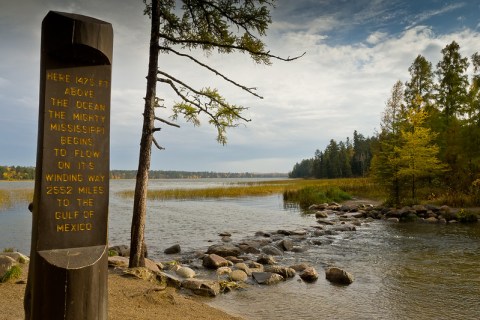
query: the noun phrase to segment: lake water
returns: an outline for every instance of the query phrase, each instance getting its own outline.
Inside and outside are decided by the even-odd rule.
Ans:
[[[310,245],[305,253],[286,253],[280,260],[281,264],[288,265],[300,262],[310,262],[319,271],[320,277],[314,284],[306,284],[297,277],[273,286],[253,286],[246,290],[236,291],[205,301],[211,305],[248,319],[256,320],[267,319],[480,319],[480,224],[463,225],[393,224],[381,221],[374,221],[357,228],[356,232],[343,233],[330,237],[331,245]],[[315,217],[301,214],[298,210],[284,207],[281,195],[268,197],[193,201],[149,201],[146,238],[150,256],[160,260],[166,259],[162,250],[174,244],[180,244],[184,252],[203,250],[219,240],[218,233],[225,231],[231,232],[233,241],[253,236],[256,231],[274,231],[280,229],[295,229],[316,226]],[[31,214],[26,209],[26,203],[0,211],[0,248],[14,247],[28,254],[30,245]],[[109,241],[111,245],[128,244],[132,211],[132,199],[124,199],[117,196],[116,192],[122,190],[133,190],[134,180],[112,180],[109,213]],[[150,180],[150,189],[216,186],[223,185],[233,181],[217,179],[202,179],[198,180]],[[344,268],[355,276],[355,281],[349,286],[331,285],[325,278],[324,269],[327,265]],[[0,183],[0,188],[17,188],[34,187],[32,182]]]

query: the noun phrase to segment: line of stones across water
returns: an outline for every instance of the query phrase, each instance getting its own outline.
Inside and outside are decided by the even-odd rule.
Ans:
[[[154,277],[173,286],[192,290],[195,294],[215,296],[221,292],[227,292],[234,288],[244,288],[254,284],[271,285],[297,277],[308,283],[316,282],[320,274],[308,261],[291,265],[287,264],[286,253],[301,254],[313,246],[323,246],[332,244],[335,236],[343,233],[356,232],[358,226],[367,227],[369,223],[380,219],[389,223],[397,223],[401,221],[414,221],[428,223],[455,223],[454,217],[458,211],[445,206],[420,205],[398,209],[375,206],[363,203],[349,205],[331,204],[312,205],[305,214],[315,215],[318,224],[316,226],[293,230],[259,231],[251,237],[235,242],[229,232],[219,233],[219,243],[211,245],[206,251],[182,253],[180,244],[166,248],[164,252],[171,257],[171,261],[156,263],[147,259],[147,267],[155,273],[128,269],[128,247],[123,245],[110,247],[110,251],[113,256],[109,258],[109,265],[124,272],[142,277]],[[324,264],[325,279],[334,283],[348,285],[354,281],[354,275],[333,265]]]

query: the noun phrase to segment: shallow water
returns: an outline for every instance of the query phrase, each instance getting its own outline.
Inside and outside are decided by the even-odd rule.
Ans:
[[[480,225],[464,225],[392,224],[380,221],[375,221],[357,228],[356,232],[343,233],[330,237],[332,245],[310,245],[305,253],[288,253],[280,259],[282,264],[288,265],[299,262],[310,262],[319,270],[320,278],[316,283],[307,284],[295,278],[270,287],[256,285],[254,289],[232,292],[206,301],[210,304],[248,319],[461,319],[480,319]],[[280,229],[296,229],[316,225],[314,217],[303,215],[295,209],[285,209],[280,195],[270,197],[193,201],[150,201],[147,220],[146,239],[151,257],[162,260],[168,258],[162,253],[164,249],[174,244],[180,244],[184,252],[203,250],[220,239],[217,234],[223,231],[231,232],[233,241],[253,236],[256,231],[274,231]],[[132,200],[117,197],[115,191],[133,189],[134,180],[113,180],[111,184],[109,223],[109,241],[111,245],[128,244],[129,240],[132,206]],[[0,248],[14,247],[23,252],[29,252],[31,219],[25,203],[7,210],[0,211]],[[150,180],[150,188],[191,187],[218,186],[224,184],[225,180],[215,179],[195,180]],[[337,286],[326,282],[323,269],[330,265],[341,267],[355,275],[355,282],[349,286]],[[4,188],[6,184],[0,183],[0,188]]]

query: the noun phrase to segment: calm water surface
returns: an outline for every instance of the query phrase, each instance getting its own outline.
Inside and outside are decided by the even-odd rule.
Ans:
[[[393,224],[377,221],[360,226],[357,231],[331,236],[332,244],[319,246],[311,245],[305,253],[287,254],[281,258],[281,263],[287,265],[299,262],[311,262],[321,274],[319,280],[313,284],[306,284],[296,278],[271,287],[257,286],[253,289],[233,292],[206,301],[212,305],[248,319],[452,319],[480,319],[480,225],[461,225]],[[281,196],[268,197],[195,201],[149,201],[146,236],[150,256],[161,260],[166,258],[163,254],[164,248],[179,243],[185,252],[205,249],[220,238],[216,235],[223,231],[230,231],[234,241],[253,236],[256,231],[274,231],[280,229],[293,229],[315,226],[315,217],[302,215],[298,210],[284,208]],[[0,211],[0,248],[14,247],[23,252],[29,252],[30,242],[31,217],[24,204]],[[133,189],[135,181],[129,180],[111,181],[109,232],[110,245],[129,243],[132,208],[132,200],[118,197],[116,191]],[[154,180],[150,182],[150,189],[181,187],[197,188],[222,185],[231,181],[215,179],[194,180]],[[349,286],[335,286],[325,280],[323,270],[330,265],[341,267],[355,275],[355,282]],[[32,183],[0,183],[0,189],[33,187]]]

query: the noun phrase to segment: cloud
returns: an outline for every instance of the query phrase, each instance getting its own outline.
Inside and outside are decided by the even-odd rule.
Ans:
[[[383,32],[377,31],[371,34],[370,34],[366,40],[366,42],[372,45],[373,45],[377,44],[385,39],[388,35],[386,32]]]
[[[410,18],[410,20],[409,25],[405,28],[408,29],[412,28],[415,26],[419,25],[425,21],[433,17],[447,13],[461,8],[465,6],[465,2],[459,2],[457,3],[453,3],[440,8],[437,8],[419,13]]]

